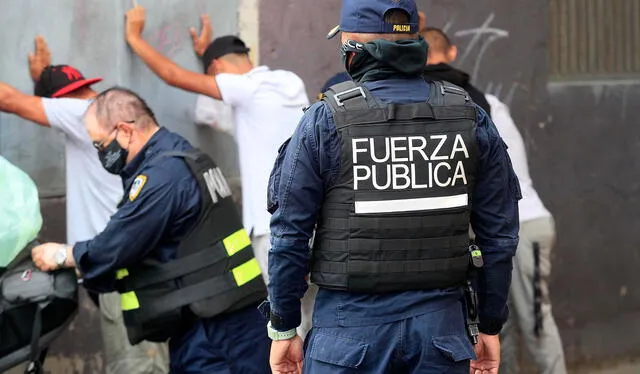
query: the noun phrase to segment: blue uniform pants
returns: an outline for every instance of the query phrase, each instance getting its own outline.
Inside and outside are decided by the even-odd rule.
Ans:
[[[415,317],[381,325],[350,327],[313,327],[305,342],[304,374],[379,373],[415,373],[438,374],[442,373],[469,374],[470,359],[475,359],[473,347],[466,333],[465,319],[461,302],[454,302],[443,309]]]
[[[257,309],[257,304],[226,315],[207,319],[200,319],[187,331],[181,337],[173,338],[169,341],[170,367],[172,374],[194,374],[198,373],[233,374],[259,374],[270,373],[269,356],[271,341],[267,336],[266,319]]]

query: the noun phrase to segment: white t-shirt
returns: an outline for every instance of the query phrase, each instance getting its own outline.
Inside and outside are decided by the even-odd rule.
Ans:
[[[519,202],[519,220],[523,222],[550,216],[549,212],[545,207],[534,188],[529,172],[526,152],[523,140],[510,114],[509,108],[496,97],[488,94],[485,96],[491,107],[491,117],[505,143],[508,145],[508,153],[511,159],[513,168],[519,180],[522,195],[522,199]]]
[[[271,70],[265,66],[260,66],[243,75],[229,74],[217,74],[216,80],[224,102],[233,107],[236,130],[236,138],[238,142],[241,175],[243,187],[243,222],[246,230],[252,230],[255,236],[268,234],[270,217],[267,211],[267,189],[269,176],[274,164],[280,145],[293,134],[303,114],[303,108],[309,105],[304,84],[300,78],[292,72],[280,70]]]
[[[42,98],[45,113],[51,126],[65,133],[66,163],[66,174],[67,242],[71,244],[77,242],[91,239],[104,229],[111,216],[116,210],[117,203],[123,197],[123,189],[120,177],[108,173],[100,163],[97,153],[85,128],[82,118],[91,101],[76,99],[52,99]]]

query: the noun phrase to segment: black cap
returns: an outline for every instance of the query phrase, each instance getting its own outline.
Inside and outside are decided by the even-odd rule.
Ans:
[[[209,45],[202,56],[202,61],[205,73],[213,60],[221,58],[225,55],[234,53],[239,54],[248,53],[250,50],[240,38],[232,35],[217,38]]]
[[[35,86],[34,93],[36,96],[54,98],[63,96],[82,87],[89,86],[103,80],[99,78],[86,79],[78,70],[71,66],[67,65],[49,65],[43,69],[39,79]]]

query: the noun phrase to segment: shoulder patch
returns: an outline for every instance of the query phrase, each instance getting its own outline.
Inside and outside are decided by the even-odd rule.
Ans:
[[[144,175],[140,175],[138,176],[137,176],[132,185],[129,192],[129,201],[133,201],[137,198],[141,191],[147,180],[147,177]]]

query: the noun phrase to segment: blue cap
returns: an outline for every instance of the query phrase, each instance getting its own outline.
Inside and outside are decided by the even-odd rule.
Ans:
[[[385,33],[417,33],[419,21],[417,6],[414,0],[343,0],[341,13],[340,24],[330,31],[326,38],[331,39],[341,31],[345,32],[382,34]],[[385,23],[384,18],[386,13],[393,9],[399,9],[408,13],[410,22],[407,24],[401,24]]]

